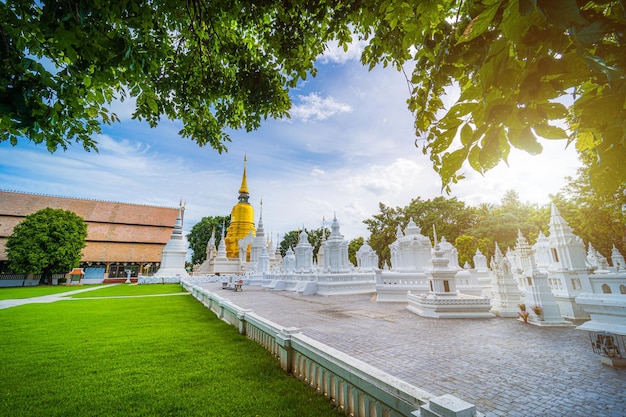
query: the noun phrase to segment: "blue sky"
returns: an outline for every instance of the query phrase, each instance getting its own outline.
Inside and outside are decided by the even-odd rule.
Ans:
[[[234,131],[228,153],[220,154],[211,148],[179,137],[180,122],[164,121],[156,128],[130,119],[132,102],[115,103],[113,110],[122,118],[121,123],[103,127],[103,136],[98,137],[99,153],[86,153],[80,145],[51,155],[44,146],[35,146],[23,139],[16,147],[0,142],[0,188],[15,191],[163,206],[177,206],[181,199],[186,202],[185,231],[205,216],[228,215],[237,200],[245,154],[247,158],[248,183],[257,223],[262,198],[264,231],[275,236],[304,227],[314,229],[321,227],[323,218],[327,227],[336,213],[344,238],[369,237],[362,221],[377,213],[379,202],[394,207],[407,205],[412,198],[430,199],[440,195],[441,184],[427,157],[414,147],[413,117],[406,107],[409,91],[404,75],[391,68],[379,68],[369,71],[357,61],[357,47],[346,54],[333,50],[320,59],[318,77],[308,79],[291,92],[294,105],[290,120],[268,120],[255,132]],[[579,163],[573,149],[565,149],[565,141],[543,141],[544,151],[541,156],[531,156],[521,151],[511,151],[508,167],[502,164],[483,176],[468,168],[464,170],[467,179],[452,187],[452,195],[471,205],[482,203],[498,203],[507,190],[516,189],[522,201],[549,204],[548,196],[563,187],[565,176],[574,176]]]

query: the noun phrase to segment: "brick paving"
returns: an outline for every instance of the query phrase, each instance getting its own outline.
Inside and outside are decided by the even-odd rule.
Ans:
[[[404,303],[375,303],[370,295],[324,296],[305,296],[285,291],[270,291],[257,287],[245,286],[243,292],[224,291],[219,284],[201,284],[206,288],[242,307],[248,309],[281,326],[300,328],[304,334],[348,354],[435,395],[452,394],[473,404],[488,417],[571,416],[626,417],[626,369],[616,369],[602,364],[597,356],[592,353],[588,333],[574,328],[537,327],[514,319],[434,319],[421,317],[407,310]]]

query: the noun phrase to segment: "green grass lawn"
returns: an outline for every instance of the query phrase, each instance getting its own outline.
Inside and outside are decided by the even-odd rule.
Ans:
[[[0,416],[7,416],[237,416],[300,417],[309,416],[341,416],[326,399],[318,395],[306,385],[282,371],[277,360],[260,346],[244,337],[190,296],[114,298],[62,301],[46,304],[32,304],[0,310]],[[86,297],[98,294],[123,295],[155,294],[161,291],[181,292],[179,286],[157,285],[143,286],[120,285],[88,292]]]
[[[105,286],[94,291],[89,291],[71,295],[72,298],[99,297],[133,296],[155,295],[166,294],[177,294],[186,293],[179,284],[151,284],[147,285],[127,284],[118,284]],[[83,286],[81,287],[75,287],[75,289],[88,288],[92,286]]]

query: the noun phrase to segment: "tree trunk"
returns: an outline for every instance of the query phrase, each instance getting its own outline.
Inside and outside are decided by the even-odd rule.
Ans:
[[[52,274],[49,268],[46,268],[42,273],[41,279],[40,280],[40,284],[47,285],[51,285],[52,281]]]

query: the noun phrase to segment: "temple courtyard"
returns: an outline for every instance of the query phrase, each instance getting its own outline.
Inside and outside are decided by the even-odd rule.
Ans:
[[[603,365],[592,351],[588,333],[572,327],[542,327],[530,325],[513,318],[469,319],[436,319],[421,317],[408,311],[405,303],[377,303],[368,295],[303,296],[292,291],[270,291],[261,287],[247,286],[240,292],[222,290],[220,283],[207,283],[199,285],[281,326],[299,328],[304,334],[365,362],[435,395],[451,394],[476,405],[477,410],[488,416],[626,416],[626,370]]]

